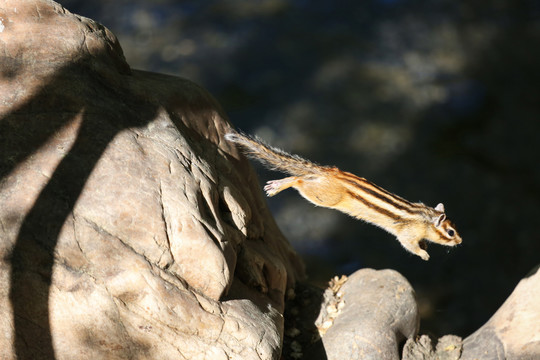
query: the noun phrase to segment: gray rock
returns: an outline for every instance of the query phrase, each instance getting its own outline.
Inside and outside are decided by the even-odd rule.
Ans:
[[[322,338],[328,360],[337,359],[400,359],[398,345],[400,341],[415,336],[418,330],[419,316],[413,290],[407,280],[398,273],[392,270],[380,270],[364,269],[356,272],[347,279],[338,292],[342,294],[343,307]]]
[[[540,271],[537,267],[530,275],[520,281],[514,291],[488,322],[475,332],[462,341],[458,336],[448,335],[443,337],[438,341],[436,349],[433,349],[430,338],[424,334],[419,340],[409,339],[403,349],[403,360],[495,360],[499,359],[526,360],[540,359],[540,303],[538,299],[540,295]]]
[[[510,296],[491,318],[490,320],[474,333],[465,339],[463,345],[463,351],[461,359],[465,360],[480,359],[496,359],[527,360],[540,359],[540,268],[539,266],[526,277],[520,281]]]
[[[437,344],[434,350],[432,344],[430,337],[426,335],[422,335],[418,340],[411,338],[407,340],[403,350],[403,360],[459,360],[462,349],[462,340],[460,337],[453,335],[447,335],[440,338],[437,343]]]
[[[222,136],[230,128],[220,107],[204,89],[181,78],[131,70],[114,35],[95,21],[72,14],[54,2],[45,0],[7,0],[0,4],[1,30],[0,158],[0,358],[5,359],[168,359],[278,359],[282,350],[284,293],[303,275],[303,265],[270,216],[252,168]]]

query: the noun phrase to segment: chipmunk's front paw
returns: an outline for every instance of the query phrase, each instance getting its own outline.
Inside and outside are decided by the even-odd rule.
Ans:
[[[407,239],[399,238],[398,239],[403,246],[410,252],[420,257],[425,261],[429,260],[430,257],[426,250],[427,246],[426,242],[422,240],[415,239],[411,240]]]
[[[426,261],[429,260],[430,256],[429,255],[425,250],[420,249],[415,253],[419,256],[424,260]]]

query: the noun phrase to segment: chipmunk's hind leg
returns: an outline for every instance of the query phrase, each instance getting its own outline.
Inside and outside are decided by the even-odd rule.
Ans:
[[[318,206],[333,208],[344,211],[337,205],[342,201],[345,190],[343,188],[340,184],[330,181],[328,177],[318,175],[307,175],[305,176],[293,176],[278,180],[269,181],[265,187],[266,192],[268,196],[272,196],[288,188],[293,187],[305,198],[314,204]]]
[[[298,183],[300,179],[297,177],[292,176],[294,177],[289,177],[277,180],[268,181],[264,189],[265,190],[268,197],[271,197],[288,188],[293,187],[298,184]]]

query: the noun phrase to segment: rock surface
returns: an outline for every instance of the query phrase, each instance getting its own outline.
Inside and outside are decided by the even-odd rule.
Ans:
[[[337,292],[343,305],[338,307],[339,312],[332,321],[333,323],[326,331],[322,338],[328,360],[337,359],[375,359],[380,360],[389,359],[396,360],[400,358],[398,350],[399,342],[416,335],[419,323],[419,317],[413,289],[404,277],[392,270],[382,270],[362,269],[350,276]]]
[[[92,20],[71,14],[59,5],[47,0],[7,0],[0,3],[0,72],[0,358],[5,359],[167,359],[274,359],[280,356],[283,331],[283,308],[285,291],[303,276],[303,265],[270,216],[255,177],[246,160],[222,136],[230,127],[221,108],[205,90],[184,79],[131,70],[114,35]]]
[[[408,339],[403,350],[403,360],[459,360],[461,355],[462,347],[462,340],[460,337],[453,335],[447,335],[440,338],[434,350],[430,336],[423,335],[416,341],[412,338]]]
[[[403,353],[404,360],[493,360],[531,360],[540,359],[540,303],[538,299],[540,295],[540,267],[538,267],[519,283],[512,294],[486,324],[464,340],[456,336],[448,335],[439,339],[435,351],[432,346],[431,339],[424,335],[417,340],[409,339],[405,345]]]
[[[509,297],[488,322],[475,332],[464,340],[462,356],[462,360],[485,359],[527,360],[540,359],[540,267],[536,267],[526,278],[522,279]]]

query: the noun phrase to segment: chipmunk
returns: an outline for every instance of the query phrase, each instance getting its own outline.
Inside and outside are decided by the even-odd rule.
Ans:
[[[269,181],[264,188],[269,198],[290,187],[297,189],[300,194],[315,205],[338,210],[379,227],[396,236],[398,241],[409,251],[425,260],[429,259],[424,239],[436,243],[449,246],[454,246],[463,242],[452,222],[446,218],[444,206],[441,202],[434,209],[421,203],[412,203],[354,174],[342,171],[335,167],[322,166],[268,145],[258,138],[239,133],[227,133],[224,138],[241,146],[246,154],[257,159],[271,168],[293,175],[282,179]]]

